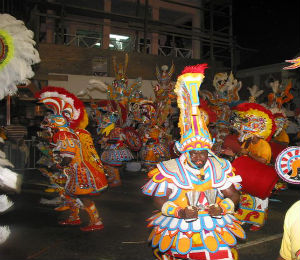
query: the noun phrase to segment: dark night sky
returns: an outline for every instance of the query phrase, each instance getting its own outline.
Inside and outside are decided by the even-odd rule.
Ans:
[[[240,52],[241,62],[239,66],[240,69],[266,65],[283,62],[287,59],[291,59],[300,53],[300,1],[298,0],[280,1],[279,3],[275,3],[275,1],[259,0],[233,0],[233,28],[237,43],[242,47],[258,50],[256,52],[242,51]]]

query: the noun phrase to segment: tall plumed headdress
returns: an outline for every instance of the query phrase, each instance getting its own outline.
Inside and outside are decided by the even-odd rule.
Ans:
[[[187,152],[191,150],[209,150],[212,148],[213,142],[203,117],[199,109],[200,102],[198,92],[204,78],[204,71],[207,67],[207,64],[200,64],[198,65],[185,67],[180,76],[178,77],[175,88],[175,92],[177,95],[177,100],[178,106],[180,110],[180,116],[178,125],[181,130],[181,138],[179,143],[177,140],[176,145],[177,149],[182,153]]]
[[[269,141],[273,135],[275,131],[276,127],[274,119],[272,112],[263,106],[259,104],[255,103],[242,103],[232,108],[232,112],[233,112],[235,116],[233,119],[233,127],[240,133],[239,140],[242,142],[253,135],[260,137]]]
[[[17,91],[16,85],[21,84],[27,84],[30,78],[32,78],[34,75],[31,65],[41,62],[38,51],[34,48],[35,42],[33,39],[33,32],[27,29],[23,21],[19,20],[8,14],[0,14],[0,83],[0,100],[6,96],[15,94]]]
[[[216,112],[213,111],[209,106],[207,101],[203,99],[200,98],[200,103],[199,108],[201,113],[204,118],[204,120],[207,126],[210,123],[215,123],[217,120],[217,116]]]
[[[40,103],[44,103],[55,115],[62,115],[70,124],[70,128],[85,128],[88,123],[88,119],[86,111],[83,102],[73,94],[69,92],[66,89],[59,87],[48,86],[43,88],[40,92],[36,93],[35,97],[39,100]]]

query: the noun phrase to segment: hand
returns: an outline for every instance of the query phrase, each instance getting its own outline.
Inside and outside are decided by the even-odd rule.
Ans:
[[[242,148],[239,153],[240,156],[247,155],[248,155],[248,151],[246,149]]]
[[[214,205],[209,205],[211,206],[208,206],[207,210],[209,215],[212,216],[220,216],[223,212],[222,208],[217,205],[218,206]]]
[[[222,153],[222,154],[230,156],[234,156],[235,155],[233,151],[229,148],[226,148],[221,151]]]
[[[189,206],[187,207],[183,209],[182,209],[178,212],[179,218],[188,219],[197,218],[198,216],[198,211],[197,207],[191,206]]]

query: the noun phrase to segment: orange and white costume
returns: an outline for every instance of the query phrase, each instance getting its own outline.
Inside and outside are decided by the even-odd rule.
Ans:
[[[272,154],[270,146],[268,142],[275,132],[275,122],[271,111],[261,105],[254,103],[243,103],[232,108],[235,115],[233,127],[239,132],[239,141],[243,143],[242,148],[246,149],[251,155],[265,159],[266,165],[260,162],[247,155],[241,156],[235,159],[232,163],[233,166],[236,170],[236,174],[241,175],[242,179],[242,191],[239,209],[236,211],[235,216],[242,222],[252,224],[251,230],[257,230],[264,225],[267,214],[268,204],[268,199],[278,179],[274,167],[266,164],[270,163]],[[254,134],[260,138],[257,143],[247,142]]]
[[[240,178],[234,175],[230,162],[219,158],[210,150],[213,144],[210,134],[199,109],[199,102],[198,91],[204,77],[206,64],[186,67],[177,81],[175,91],[178,97],[177,101],[180,109],[180,115],[179,126],[181,130],[181,141],[176,143],[177,150],[182,154],[179,158],[161,162],[148,174],[150,179],[142,188],[143,193],[150,196],[165,197],[170,189],[171,194],[163,205],[160,212],[149,218],[148,226],[153,228],[149,237],[152,247],[165,259],[234,259],[230,249],[237,244],[236,237],[245,238],[245,233],[233,215],[234,206],[231,200],[223,196],[222,191],[233,185],[238,187]],[[191,150],[208,150],[209,156],[203,168],[199,169],[192,168],[187,162]],[[191,194],[196,194],[193,205],[199,207],[198,218],[190,220],[179,218],[178,211],[191,205]],[[222,207],[224,214],[215,218],[210,216],[205,209],[205,206],[216,203]]]
[[[62,194],[67,206],[72,211],[68,219],[60,222],[61,225],[77,225],[81,224],[79,213],[80,207],[89,213],[90,221],[89,225],[80,229],[84,231],[89,231],[102,229],[103,225],[99,216],[95,205],[93,201],[85,199],[81,201],[80,196],[87,195],[95,195],[107,187],[107,182],[102,164],[94,146],[93,141],[88,131],[84,129],[87,125],[87,116],[82,102],[75,96],[62,88],[56,87],[46,87],[36,94],[36,98],[42,103],[52,110],[53,114],[47,116],[44,120],[44,127],[49,127],[54,134],[52,138],[53,152],[61,161],[57,163],[57,167],[68,177]]]

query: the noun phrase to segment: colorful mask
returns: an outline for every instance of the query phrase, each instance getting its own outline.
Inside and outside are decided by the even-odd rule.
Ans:
[[[254,103],[242,103],[237,106],[232,108],[235,116],[233,118],[233,126],[240,134],[239,141],[242,142],[254,135],[262,138],[267,140],[270,140],[275,130],[275,122],[272,113],[267,109],[261,105]]]

